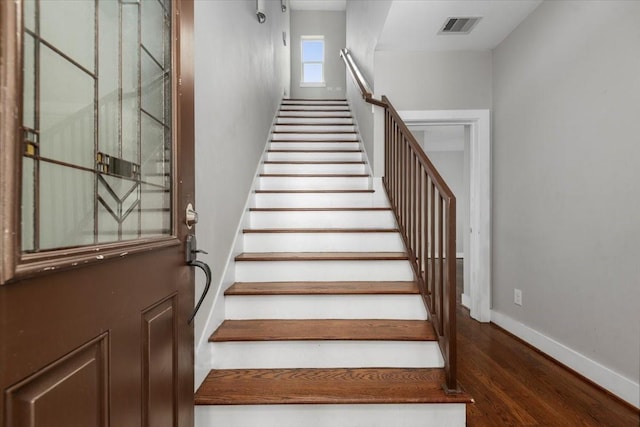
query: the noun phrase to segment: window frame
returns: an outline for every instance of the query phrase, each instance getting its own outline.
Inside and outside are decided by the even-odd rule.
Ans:
[[[326,87],[325,68],[325,50],[326,44],[324,35],[302,35],[300,42],[300,62],[301,66],[300,77],[300,87]],[[304,43],[307,41],[322,41],[322,62],[314,61],[308,61],[306,62],[303,60],[304,56]],[[304,71],[305,67],[305,64],[320,64],[322,67],[322,82],[309,82],[305,81],[305,75]]]

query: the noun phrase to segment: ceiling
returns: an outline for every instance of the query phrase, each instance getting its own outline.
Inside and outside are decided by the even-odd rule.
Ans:
[[[346,4],[347,0],[288,0],[290,6],[292,10],[313,10],[336,11],[342,11],[346,10]]]
[[[487,50],[493,49],[537,7],[543,0],[394,0],[391,5],[387,19],[379,38],[376,50],[413,51]],[[470,33],[466,35],[457,34],[438,35],[448,17],[483,17]]]

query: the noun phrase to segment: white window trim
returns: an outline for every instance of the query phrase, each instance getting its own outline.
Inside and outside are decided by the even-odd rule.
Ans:
[[[326,48],[325,37],[322,35],[305,35],[301,36],[300,43],[300,83],[300,87],[326,87],[325,72],[325,46]],[[303,45],[305,41],[312,41],[315,40],[319,40],[323,41],[322,62],[306,62],[312,64],[322,63],[322,82],[304,82],[304,67],[305,63],[302,59],[303,57]]]

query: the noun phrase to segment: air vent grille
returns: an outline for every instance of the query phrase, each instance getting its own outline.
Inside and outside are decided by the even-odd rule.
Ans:
[[[440,34],[468,34],[477,24],[481,19],[481,17],[451,17],[446,20],[439,33]]]

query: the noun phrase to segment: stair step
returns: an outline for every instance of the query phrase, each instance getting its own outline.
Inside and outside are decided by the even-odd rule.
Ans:
[[[324,228],[319,229],[309,228],[268,228],[256,229],[243,229],[244,251],[249,252],[290,252],[294,251],[307,252],[360,252],[364,251],[379,252],[399,252],[405,250],[402,238],[398,230],[394,228],[372,228],[368,229],[358,228],[347,229],[343,228],[328,229]]]
[[[235,261],[389,261],[408,260],[407,254],[402,252],[311,252],[307,253],[299,252],[271,252],[269,253],[241,253],[235,257]]]
[[[344,319],[297,319],[291,320],[271,319],[260,319],[258,320],[225,320],[209,339],[210,342],[249,341],[287,341],[336,340],[359,341],[367,340],[374,341],[437,341],[437,336],[430,322],[417,320]]]
[[[367,281],[356,281],[346,282],[236,282],[225,291],[225,295],[358,295],[377,294],[381,295],[394,294],[419,294],[418,283],[411,281],[387,281],[383,282]]]
[[[281,112],[288,112],[311,111],[315,112],[320,111],[335,111],[350,112],[347,106],[343,105],[283,105],[280,109]]]
[[[262,190],[296,190],[300,189],[327,190],[356,189],[369,189],[371,181],[368,175],[360,176],[320,176],[316,175],[306,176],[302,175],[292,176],[284,176],[262,175],[259,180],[258,184],[258,188]]]
[[[377,207],[388,206],[388,200],[384,197],[376,192],[367,191],[349,192],[307,192],[303,194],[299,193],[286,192],[266,192],[256,191],[255,206],[263,208],[289,207],[330,207],[337,206],[341,207],[345,206],[356,207]]]
[[[266,156],[266,161],[318,161],[333,162],[356,161],[363,161],[363,152],[359,150],[355,150],[351,149],[352,150],[272,150],[268,150]]]
[[[270,193],[276,194],[280,193],[285,194],[289,193],[292,194],[319,193],[372,193],[376,191],[372,189],[345,189],[327,190],[305,189],[295,190],[255,190],[255,193],[261,194]]]
[[[311,111],[299,110],[297,111],[280,111],[277,117],[280,118],[348,118],[352,119],[353,118],[350,111],[346,110],[340,111]]]
[[[333,125],[331,126],[340,125],[354,125],[354,120],[350,117],[335,117],[337,116],[329,117],[308,117],[286,116],[278,116],[276,121],[276,125],[302,125],[300,126],[309,125]]]
[[[396,229],[396,221],[393,212],[388,210],[374,210],[370,211],[360,210],[322,211],[308,210],[302,211],[288,210],[286,211],[250,211],[249,228],[256,229],[268,228],[285,229],[387,229]]]
[[[263,168],[264,173],[334,173],[338,174],[341,173],[362,174],[366,173],[366,168],[365,163],[361,161],[341,162],[333,162],[329,161],[321,162],[287,161],[267,161],[263,163]]]
[[[292,173],[289,174],[285,173],[262,173],[258,176],[263,177],[276,178],[357,178],[368,177],[371,175],[365,174],[351,174],[347,173],[341,174],[336,174],[324,173],[326,174],[300,173],[296,174]]]
[[[316,141],[307,140],[299,141],[292,140],[290,141],[283,141],[271,142],[269,149],[274,150],[324,150],[331,151],[347,149],[350,150],[360,150],[360,145],[359,141]]]
[[[437,368],[365,368],[361,369],[336,368],[332,369],[244,369],[212,370],[198,389],[195,396],[195,405],[250,405],[273,404],[305,404],[412,403],[472,403],[470,397],[466,394],[446,395],[442,389],[445,377],[443,369]]]
[[[345,106],[348,105],[346,99],[287,99],[282,101],[281,105],[293,105],[297,104],[308,105],[341,105]]]
[[[327,123],[310,123],[288,124],[277,123],[274,129],[274,133],[280,134],[294,133],[298,134],[317,133],[344,134],[356,134],[354,125],[345,123],[333,123],[335,124]]]
[[[294,132],[290,133],[280,132],[273,132],[271,142],[284,142],[288,141],[301,142],[307,141],[312,142],[358,142],[358,137],[356,133],[340,132],[316,132],[314,133],[310,132],[306,133],[302,132]]]

